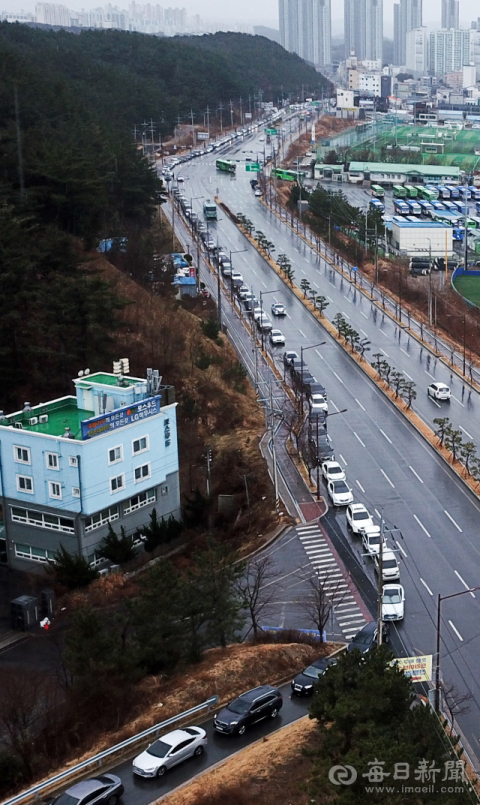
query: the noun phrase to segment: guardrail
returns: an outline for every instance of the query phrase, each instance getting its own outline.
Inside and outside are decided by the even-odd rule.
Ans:
[[[46,789],[52,787],[94,764],[101,766],[104,760],[130,747],[150,736],[156,734],[168,726],[202,711],[206,709],[208,710],[219,701],[219,697],[215,695],[196,706],[173,717],[153,726],[134,736],[72,767],[50,779],[35,786],[5,801],[2,805],[14,805],[27,799],[34,797],[38,799],[39,794]]]

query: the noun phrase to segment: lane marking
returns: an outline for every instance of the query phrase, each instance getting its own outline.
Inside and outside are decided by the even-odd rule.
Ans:
[[[387,352],[386,354],[386,351],[381,348],[380,349],[380,350],[384,356],[388,358],[389,356]]]
[[[352,432],[362,446],[363,447],[365,448],[365,444],[355,431]]]
[[[463,533],[462,529],[461,528],[452,517],[447,510],[444,510],[444,512],[454,525],[459,531],[459,532]]]
[[[458,572],[457,570],[454,570],[455,575],[456,575],[465,588],[470,591],[470,588]],[[470,592],[470,595],[474,598],[476,598],[475,594],[472,592]]]
[[[383,474],[385,478],[391,486],[393,488],[395,488],[394,484],[392,482],[386,474],[383,469],[381,469],[381,473]]]
[[[361,404],[357,398],[355,398],[355,400],[359,406],[360,406],[363,411],[365,411],[366,410],[362,404]]]
[[[346,312],[342,311],[341,311],[344,316],[348,319],[350,319],[350,317]]]
[[[391,445],[392,443],[392,442],[390,438],[388,436],[380,427],[379,429],[382,434]]]
[[[342,455],[343,454],[339,454],[339,456],[342,462],[345,466],[348,466],[348,463]]]
[[[360,327],[360,331],[368,338],[368,334],[361,328]]]
[[[431,538],[431,535],[420,520],[417,516],[417,515],[414,514],[413,516],[416,521],[418,524],[429,538]]]
[[[305,338],[306,338],[306,336],[300,328],[298,328],[298,333],[299,331],[301,335]]]
[[[418,474],[410,464],[409,467],[412,472],[420,482],[421,483],[423,484],[424,482],[423,481]]]
[[[398,540],[395,540],[396,543],[399,550],[401,551],[405,558],[409,558],[408,557],[405,551],[401,545]]]
[[[435,378],[431,373],[426,370],[424,370],[427,375],[434,380],[435,380]]]
[[[379,511],[375,508],[374,510],[378,518],[381,519],[381,515]]]
[[[429,400],[435,404],[438,408],[441,408],[441,405],[433,398],[428,395]]]
[[[463,641],[463,639],[459,632],[456,628],[451,620],[448,621],[448,622],[452,629],[460,640],[462,643]]]
[[[461,430],[465,433],[467,437],[471,439],[473,442],[473,437],[461,426],[459,426]]]
[[[457,398],[453,395],[451,395],[453,399],[457,401],[457,403],[458,403],[463,407],[465,407],[464,403],[463,403]]]
[[[343,381],[335,371],[333,373],[338,380],[342,385],[344,385]]]
[[[364,494],[365,494],[365,490],[358,480],[356,480],[356,482],[358,486],[362,492]]]
[[[430,589],[428,585],[426,583],[421,577],[420,580],[420,581],[424,586],[427,590],[429,594],[433,597],[433,593]]]
[[[335,403],[330,398],[330,403],[337,413],[338,411],[339,413],[339,409]]]
[[[403,370],[402,370],[404,375],[410,380],[413,381],[413,379],[408,373]]]
[[[314,351],[318,356],[320,358],[325,361],[325,359],[323,355],[316,349],[314,349]]]
[[[367,316],[363,311],[359,311],[361,312],[361,316],[362,314],[368,321],[369,317],[370,316]]]
[[[261,281],[262,285],[266,288],[267,288],[267,286],[263,281],[262,279]]]
[[[405,351],[402,347],[400,347],[400,351],[402,351],[406,356],[410,358],[411,357],[409,353]]]
[[[327,299],[331,302],[333,303],[333,301],[327,294]]]
[[[346,295],[343,295],[346,300],[353,304],[353,301],[349,299]]]

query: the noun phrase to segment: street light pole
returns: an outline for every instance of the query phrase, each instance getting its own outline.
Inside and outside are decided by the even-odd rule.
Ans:
[[[303,353],[308,350],[317,347],[325,345],[326,342],[320,342],[320,343],[308,346],[309,347],[301,347],[301,386],[300,393],[301,391],[300,401],[300,405],[301,415],[303,418]]]
[[[436,655],[435,676],[434,693],[435,691],[434,708],[437,712],[440,708],[440,703],[439,699],[440,689],[440,641],[441,619],[441,602],[453,598],[469,593],[472,594],[480,589],[478,586],[457,593],[444,596],[438,594],[437,599],[436,641]]]
[[[249,251],[247,250],[249,249],[243,249],[239,250],[230,250],[230,261],[231,271],[230,278],[231,294],[231,298],[233,302],[233,279],[232,277],[233,273],[232,254],[240,253]]]
[[[270,290],[268,291],[260,292],[260,307],[261,311],[260,318],[261,325],[260,329],[261,333],[261,341],[262,351],[264,351],[264,341],[263,318],[263,296],[268,294],[275,293],[279,292],[275,290]]]

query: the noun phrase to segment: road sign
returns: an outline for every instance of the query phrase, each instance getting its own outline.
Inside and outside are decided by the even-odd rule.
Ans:
[[[354,266],[353,268],[352,266],[352,270],[355,272],[359,271],[358,270],[358,267]]]
[[[260,167],[259,163],[246,163],[246,171],[254,172],[258,172],[260,171]]]
[[[278,130],[274,128],[275,129],[264,129],[264,132],[269,135],[276,135],[278,134]]]

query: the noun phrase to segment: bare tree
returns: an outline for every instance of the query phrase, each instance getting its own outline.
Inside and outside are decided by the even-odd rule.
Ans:
[[[441,686],[444,702],[450,716],[452,728],[454,727],[454,721],[456,716],[465,715],[470,710],[469,702],[474,698],[471,692],[460,693],[460,692],[454,683],[450,682],[444,681]]]
[[[306,588],[303,594],[297,599],[297,603],[307,616],[319,633],[321,642],[323,642],[323,633],[334,606],[339,604],[345,595],[345,590],[341,586],[343,579],[337,580],[329,579],[328,573],[321,578],[317,573],[306,578],[305,583]]]
[[[251,626],[248,633],[252,630],[255,638],[260,628],[260,619],[268,615],[271,609],[276,593],[276,586],[274,582],[278,576],[274,569],[273,559],[267,555],[253,558],[247,565],[243,577],[236,580],[235,587],[242,603],[242,607],[247,611],[251,622]]]

